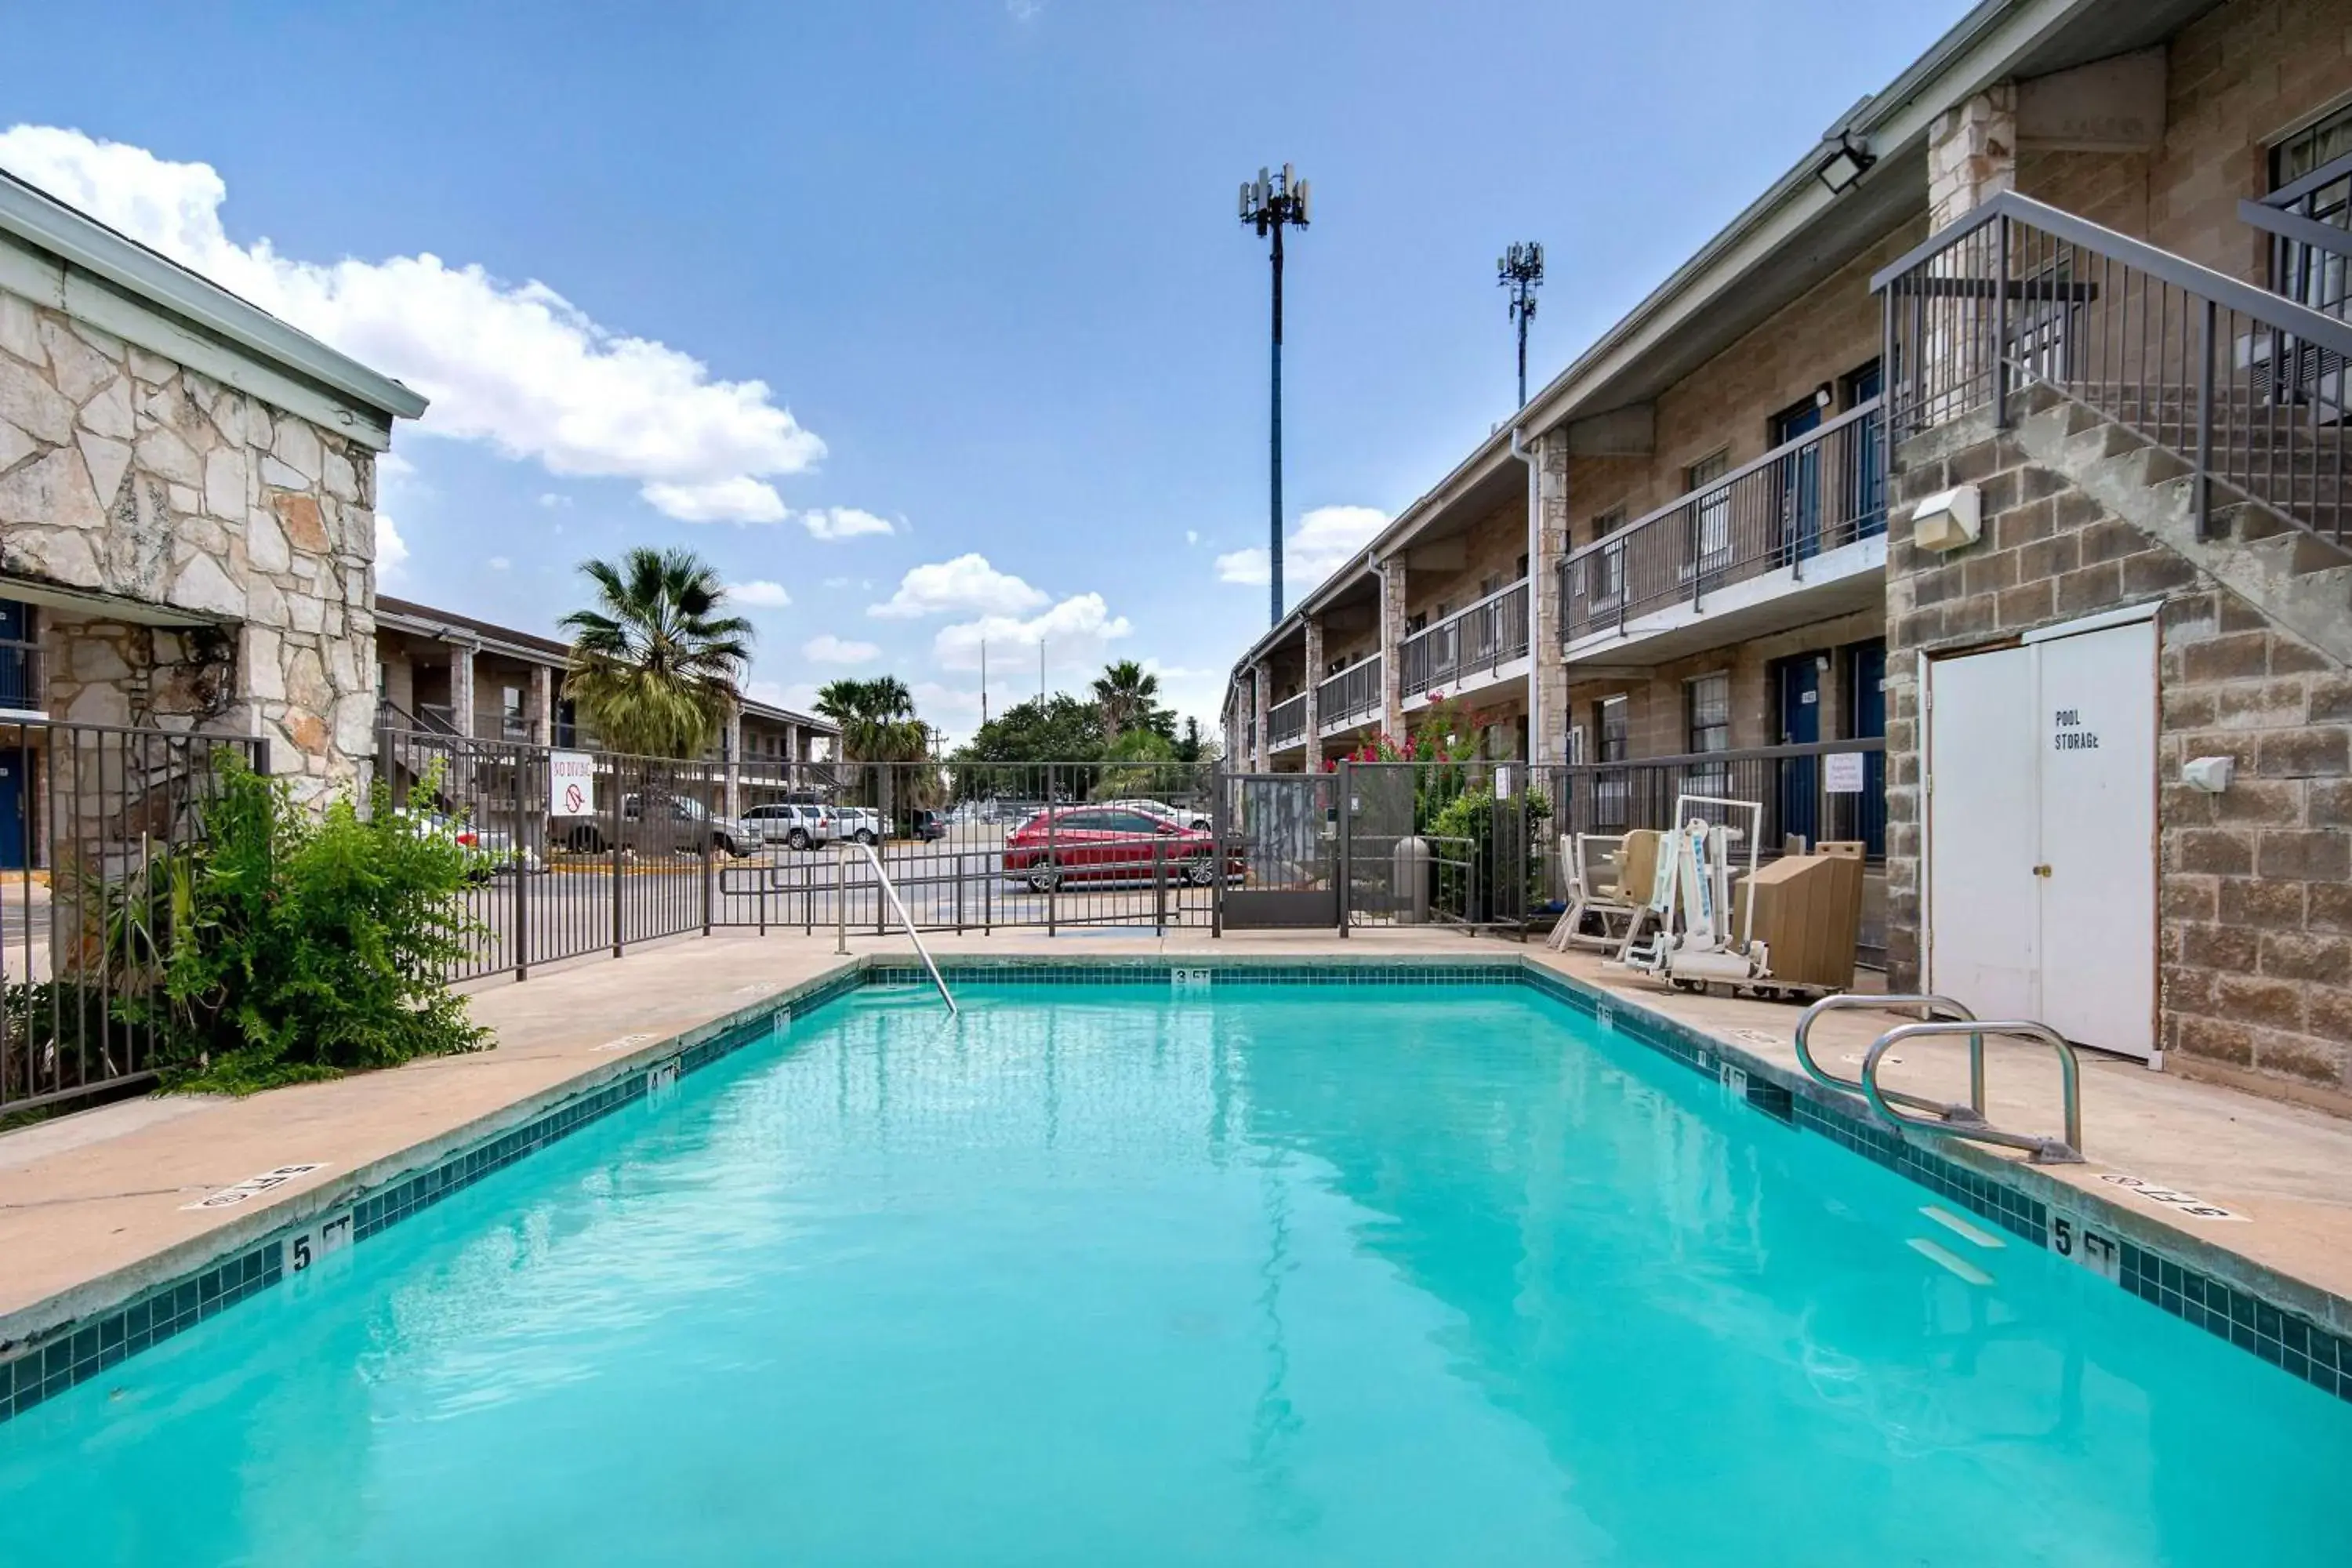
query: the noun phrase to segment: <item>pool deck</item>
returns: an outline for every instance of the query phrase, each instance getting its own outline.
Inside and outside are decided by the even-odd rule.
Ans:
[[[872,954],[908,961],[904,939],[852,938],[852,959],[836,956],[832,938],[744,934],[684,939],[473,989],[472,1013],[498,1037],[495,1049],[247,1098],[171,1097],[128,1100],[0,1135],[0,1350],[121,1302],[321,1209],[328,1196],[421,1166],[671,1050],[677,1037],[758,1010],[767,999]],[[2086,1165],[2043,1167],[2048,1176],[2163,1226],[2187,1253],[2226,1253],[2316,1308],[2352,1331],[2352,1121],[2086,1054],[2082,1086]],[[1328,933],[1045,936],[1042,931],[936,939],[932,950],[943,956],[1511,962],[1524,956],[1709,1035],[1729,1050],[1795,1071],[1792,1005],[1671,994],[1606,969],[1597,957],[1436,931],[1375,928],[1342,941]],[[2058,1131],[2058,1070],[2047,1051],[1998,1040],[1989,1047],[1990,1111],[1995,1126]],[[1965,1098],[1963,1047],[1955,1040],[1903,1049],[1885,1080],[1946,1100]],[[1829,1015],[1816,1034],[1815,1055],[1831,1071],[1853,1074],[1865,1046],[1896,1018],[1875,1007]],[[265,1171],[310,1161],[323,1167],[228,1208],[185,1206]],[[2101,1177],[2121,1174],[2192,1195],[2242,1218],[2200,1219]]]

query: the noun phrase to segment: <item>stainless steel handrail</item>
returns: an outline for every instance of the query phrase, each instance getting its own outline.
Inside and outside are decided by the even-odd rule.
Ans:
[[[1864,1098],[1879,1119],[1899,1131],[1909,1127],[1940,1137],[1952,1137],[2027,1150],[2035,1163],[2083,1163],[2078,1059],[2072,1045],[2049,1026],[2028,1020],[1979,1021],[1971,1019],[1930,1021],[1900,1026],[1880,1036],[1865,1055],[1860,1078]],[[2006,1036],[2040,1040],[2053,1048],[2060,1059],[2065,1136],[2063,1140],[2003,1131],[1985,1125],[1967,1125],[1906,1116],[1895,1110],[1875,1080],[1879,1066],[1888,1050],[1906,1040],[1958,1034]]]
[[[1957,1020],[1973,1022],[1974,1015],[1960,1003],[1938,994],[1841,994],[1822,998],[1803,1010],[1794,1028],[1794,1048],[1801,1068],[1817,1082],[1835,1089],[1868,1097],[1862,1079],[1843,1079],[1823,1068],[1811,1054],[1808,1036],[1813,1022],[1829,1011],[1867,1008],[1916,1007],[1941,1011]],[[1985,1092],[1984,1063],[1981,1033],[1972,1033],[1970,1049],[1970,1102],[1966,1106],[1925,1099],[1892,1089],[1883,1091],[1886,1100],[1934,1112],[1948,1121],[1981,1125],[1984,1120]]]
[[[951,1016],[957,1016],[960,1010],[919,935],[894,884],[889,878],[874,847],[859,841],[855,846],[868,859],[880,886],[922,961]]]

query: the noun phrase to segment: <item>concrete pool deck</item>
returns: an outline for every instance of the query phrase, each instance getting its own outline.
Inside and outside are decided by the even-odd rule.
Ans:
[[[776,994],[823,979],[867,954],[910,962],[904,938],[852,937],[845,960],[826,934],[690,937],[470,989],[472,1012],[499,1039],[495,1049],[247,1098],[149,1098],[125,1100],[0,1135],[0,1351],[122,1301],[322,1209],[328,1196],[421,1167],[674,1049],[677,1037],[757,1010]],[[2352,1123],[2305,1108],[2086,1055],[2082,1082],[2086,1165],[2039,1167],[2051,1179],[2163,1228],[2184,1254],[2228,1253],[2340,1330],[2352,1330]],[[1536,962],[1709,1036],[1727,1050],[1794,1071],[1793,1005],[1668,993],[1604,968],[1598,958],[1440,931],[1375,928],[1352,933],[1147,934],[1008,932],[933,940],[940,957]],[[1994,1125],[2044,1133],[2059,1130],[2057,1068],[2041,1048],[1996,1041],[1989,1044],[1989,1101]],[[1885,1081],[1943,1099],[1965,1098],[1964,1047],[1952,1040],[1901,1052]],[[1829,1015],[1816,1033],[1815,1055],[1829,1069],[1852,1076],[1867,1044],[1898,1018],[1874,1007]],[[322,1167],[227,1208],[191,1209],[195,1201],[284,1165],[315,1162]],[[2241,1217],[2197,1219],[2114,1176],[2187,1194]]]

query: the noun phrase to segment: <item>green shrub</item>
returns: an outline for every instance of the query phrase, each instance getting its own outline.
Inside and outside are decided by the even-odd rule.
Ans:
[[[168,911],[149,939],[162,954],[161,986],[126,999],[128,1011],[159,1010],[165,1043],[164,1087],[240,1092],[479,1047],[487,1039],[439,978],[478,928],[462,910],[470,862],[454,837],[425,825],[437,773],[415,785],[409,815],[392,811],[390,792],[379,785],[372,815],[363,817],[347,796],[315,813],[294,801],[284,782],[257,774],[236,752],[215,753],[216,790],[202,805],[199,840],[152,872],[156,898]]]

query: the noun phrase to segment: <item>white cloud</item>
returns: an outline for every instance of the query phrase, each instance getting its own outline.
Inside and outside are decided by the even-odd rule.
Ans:
[[[537,497],[537,505],[543,509],[551,510],[570,509],[573,504],[573,500],[570,496],[555,492],[545,492]]]
[[[379,485],[409,478],[416,473],[415,465],[400,453],[387,450],[378,454],[374,466]]]
[[[489,570],[501,573],[509,571],[511,565],[509,558],[501,555],[489,557],[486,563]]]
[[[1375,508],[1345,505],[1317,508],[1305,513],[1285,540],[1286,593],[1295,598],[1297,594],[1319,584],[1328,575],[1363,549],[1389,521],[1388,515]],[[1269,552],[1262,546],[1217,555],[1215,564],[1219,579],[1224,583],[1265,586],[1271,577]]]
[[[777,608],[788,606],[793,602],[787,589],[782,584],[769,579],[725,584],[725,593],[736,605],[758,608]]]
[[[771,523],[782,521],[789,514],[775,489],[763,481],[743,474],[704,483],[650,482],[642,488],[643,498],[657,510],[677,520],[688,522]]]
[[[891,535],[897,531],[891,521],[855,507],[801,510],[796,514],[805,530],[818,540],[835,541],[865,535]]]
[[[400,575],[411,552],[390,514],[378,510],[374,515],[375,569],[380,580]]]
[[[368,364],[403,380],[433,400],[421,432],[486,443],[509,458],[535,459],[554,475],[616,477],[638,481],[651,504],[684,521],[775,521],[784,509],[761,477],[802,473],[826,450],[758,380],[717,381],[704,363],[677,348],[604,327],[542,282],[507,283],[477,266],[451,266],[432,254],[317,264],[281,256],[266,237],[243,246],[228,238],[220,218],[227,186],[209,163],[168,162],[140,147],[95,140],[77,131],[20,124],[0,134],[0,164]]]
[[[1126,617],[1111,616],[1100,594],[1088,593],[1064,599],[1041,615],[1024,620],[1011,616],[994,615],[942,627],[934,639],[933,655],[942,668],[976,670],[981,661],[980,647],[983,641],[1006,650],[1045,645],[1047,664],[1057,668],[1089,668],[1101,661],[1108,643],[1129,636],[1132,628]]]
[[[855,665],[868,663],[878,658],[881,650],[873,643],[842,639],[830,633],[821,634],[803,644],[802,651],[804,658],[815,663]]]
[[[981,553],[970,552],[946,562],[919,565],[907,573],[890,600],[868,607],[867,615],[886,618],[914,618],[935,613],[973,611],[998,616],[1011,616],[1046,605],[1049,596],[1016,576],[997,571]]]
[[[1199,545],[1201,536],[1197,531],[1189,529],[1185,531],[1185,542],[1188,547]]]

